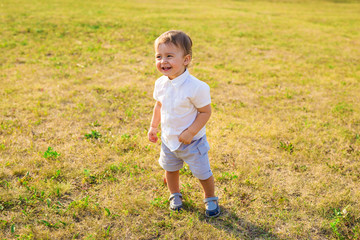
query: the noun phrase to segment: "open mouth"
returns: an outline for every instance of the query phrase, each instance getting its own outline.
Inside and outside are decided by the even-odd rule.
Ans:
[[[171,69],[171,67],[162,67],[162,70],[167,71]]]

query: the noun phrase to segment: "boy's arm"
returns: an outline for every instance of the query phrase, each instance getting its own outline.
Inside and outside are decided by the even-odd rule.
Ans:
[[[179,137],[179,141],[185,144],[190,144],[193,138],[205,125],[209,119],[211,115],[211,106],[210,104],[196,110],[199,112],[195,120],[190,127],[189,127],[182,132]]]
[[[157,128],[161,121],[161,106],[162,106],[161,102],[157,101],[156,102],[153,111],[152,119],[151,121],[150,128],[148,133],[148,137],[150,141],[156,143],[158,139],[157,134],[158,130]]]

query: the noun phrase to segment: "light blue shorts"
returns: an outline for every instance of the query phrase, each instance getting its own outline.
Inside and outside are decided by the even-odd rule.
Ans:
[[[184,161],[188,164],[191,171],[195,177],[201,180],[205,180],[212,176],[212,172],[210,166],[208,155],[210,148],[205,135],[203,137],[197,140],[193,141],[187,145],[182,143],[178,149],[173,152],[162,142],[159,163],[163,169],[170,172],[179,171],[183,166]]]

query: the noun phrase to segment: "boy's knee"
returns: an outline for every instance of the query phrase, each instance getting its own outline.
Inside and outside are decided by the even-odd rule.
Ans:
[[[200,173],[196,172],[192,172],[194,176],[200,180],[200,181],[204,181],[208,180],[212,175],[213,177],[213,174],[211,170],[209,169],[208,171]]]
[[[211,175],[211,176],[205,179],[198,179],[202,182],[206,182],[212,179],[213,177],[213,175]]]

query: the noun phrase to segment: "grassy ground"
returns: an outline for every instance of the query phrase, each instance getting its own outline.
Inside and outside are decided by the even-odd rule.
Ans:
[[[3,0],[0,4],[0,85],[0,239],[276,239],[360,239],[360,234],[360,14],[360,3],[356,1],[155,1],[139,0],[135,1]],[[170,29],[180,29],[188,32],[194,42],[194,57],[190,73],[211,85],[213,114],[207,126],[211,161],[223,213],[218,219],[204,218],[201,188],[186,166],[182,171],[181,180],[186,210],[180,214],[168,211],[168,193],[162,179],[163,172],[157,162],[161,144],[150,144],[146,135],[154,102],[152,95],[154,81],[160,76],[155,70],[152,43],[159,34]]]

